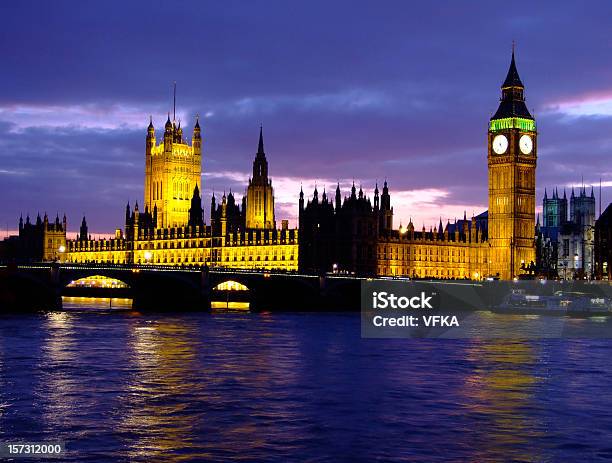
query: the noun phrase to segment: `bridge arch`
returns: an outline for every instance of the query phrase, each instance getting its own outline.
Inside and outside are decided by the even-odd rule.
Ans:
[[[118,304],[125,308],[131,307],[133,302],[133,294],[130,285],[122,280],[104,275],[96,274],[81,277],[72,280],[60,288],[62,299],[62,305],[64,308],[72,306],[80,307],[86,301],[94,306],[111,307]]]
[[[71,280],[66,286],[68,288],[92,288],[125,289],[130,288],[130,285],[126,282],[117,278],[97,274],[84,277],[75,280]]]
[[[230,279],[224,281],[217,284],[213,289],[217,291],[249,291],[249,288],[244,284],[240,282]]]
[[[229,278],[217,283],[211,290],[211,310],[249,310],[252,304],[253,294],[250,288],[244,283]]]

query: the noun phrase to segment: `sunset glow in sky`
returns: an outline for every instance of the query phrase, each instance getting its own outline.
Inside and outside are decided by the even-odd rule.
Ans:
[[[84,213],[93,232],[107,233],[122,225],[125,202],[143,201],[145,129],[152,114],[159,141],[172,100],[172,81],[178,81],[177,111],[189,139],[196,114],[200,114],[203,133],[203,199],[207,218],[212,192],[234,191],[240,199],[245,188],[257,146],[259,125],[263,123],[266,151],[277,202],[277,219],[288,218],[295,224],[300,184],[309,197],[315,185],[332,193],[339,181],[346,196],[353,181],[372,197],[375,183],[389,182],[396,227],[412,218],[418,228],[487,209],[486,129],[488,120],[498,105],[501,84],[508,69],[512,39],[516,41],[516,58],[529,106],[537,120],[539,133],[537,183],[538,205],[546,187],[580,185],[602,185],[604,209],[612,197],[612,3],[594,1],[587,9],[577,3],[537,2],[524,9],[509,9],[496,2],[235,2],[61,2],[5,2],[0,7],[4,23],[0,36],[3,63],[0,78],[0,225],[15,230],[20,213],[67,213],[70,231],[76,230]]]

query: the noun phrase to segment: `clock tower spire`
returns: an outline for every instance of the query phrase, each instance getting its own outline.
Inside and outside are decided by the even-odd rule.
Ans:
[[[513,48],[510,66],[506,78],[501,87],[501,98],[498,109],[490,120],[488,134],[488,161],[489,193],[488,232],[491,249],[491,273],[503,279],[511,279],[518,275],[535,260],[534,236],[535,232],[535,174],[537,155],[537,133],[535,120],[527,108],[524,96],[524,87],[517,70]]]

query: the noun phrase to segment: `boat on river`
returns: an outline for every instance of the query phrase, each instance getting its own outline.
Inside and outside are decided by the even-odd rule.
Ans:
[[[526,293],[524,289],[514,289],[500,304],[491,308],[492,312],[499,313],[574,316],[580,317],[612,315],[612,299],[582,292],[558,291],[551,295],[531,294]]]

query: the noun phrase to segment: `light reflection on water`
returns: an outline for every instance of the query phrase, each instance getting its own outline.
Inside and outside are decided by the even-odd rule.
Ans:
[[[133,299],[127,298],[118,298],[98,297],[62,296],[62,308],[65,310],[70,310],[74,309],[79,310],[87,309],[92,310],[122,309],[123,310],[132,308]]]
[[[225,310],[242,311],[248,311],[250,308],[250,303],[241,301],[211,301],[211,309],[221,311]]]
[[[308,314],[188,313],[173,315],[140,314],[132,311],[72,310],[36,315],[6,316],[0,320],[0,439],[65,440],[70,451],[64,461],[205,461],[209,460],[294,461],[440,460],[451,457],[463,461],[594,461],[612,456],[612,374],[609,369],[612,342],[607,340],[549,340],[531,341],[415,339],[411,340],[361,339],[359,314]]]

